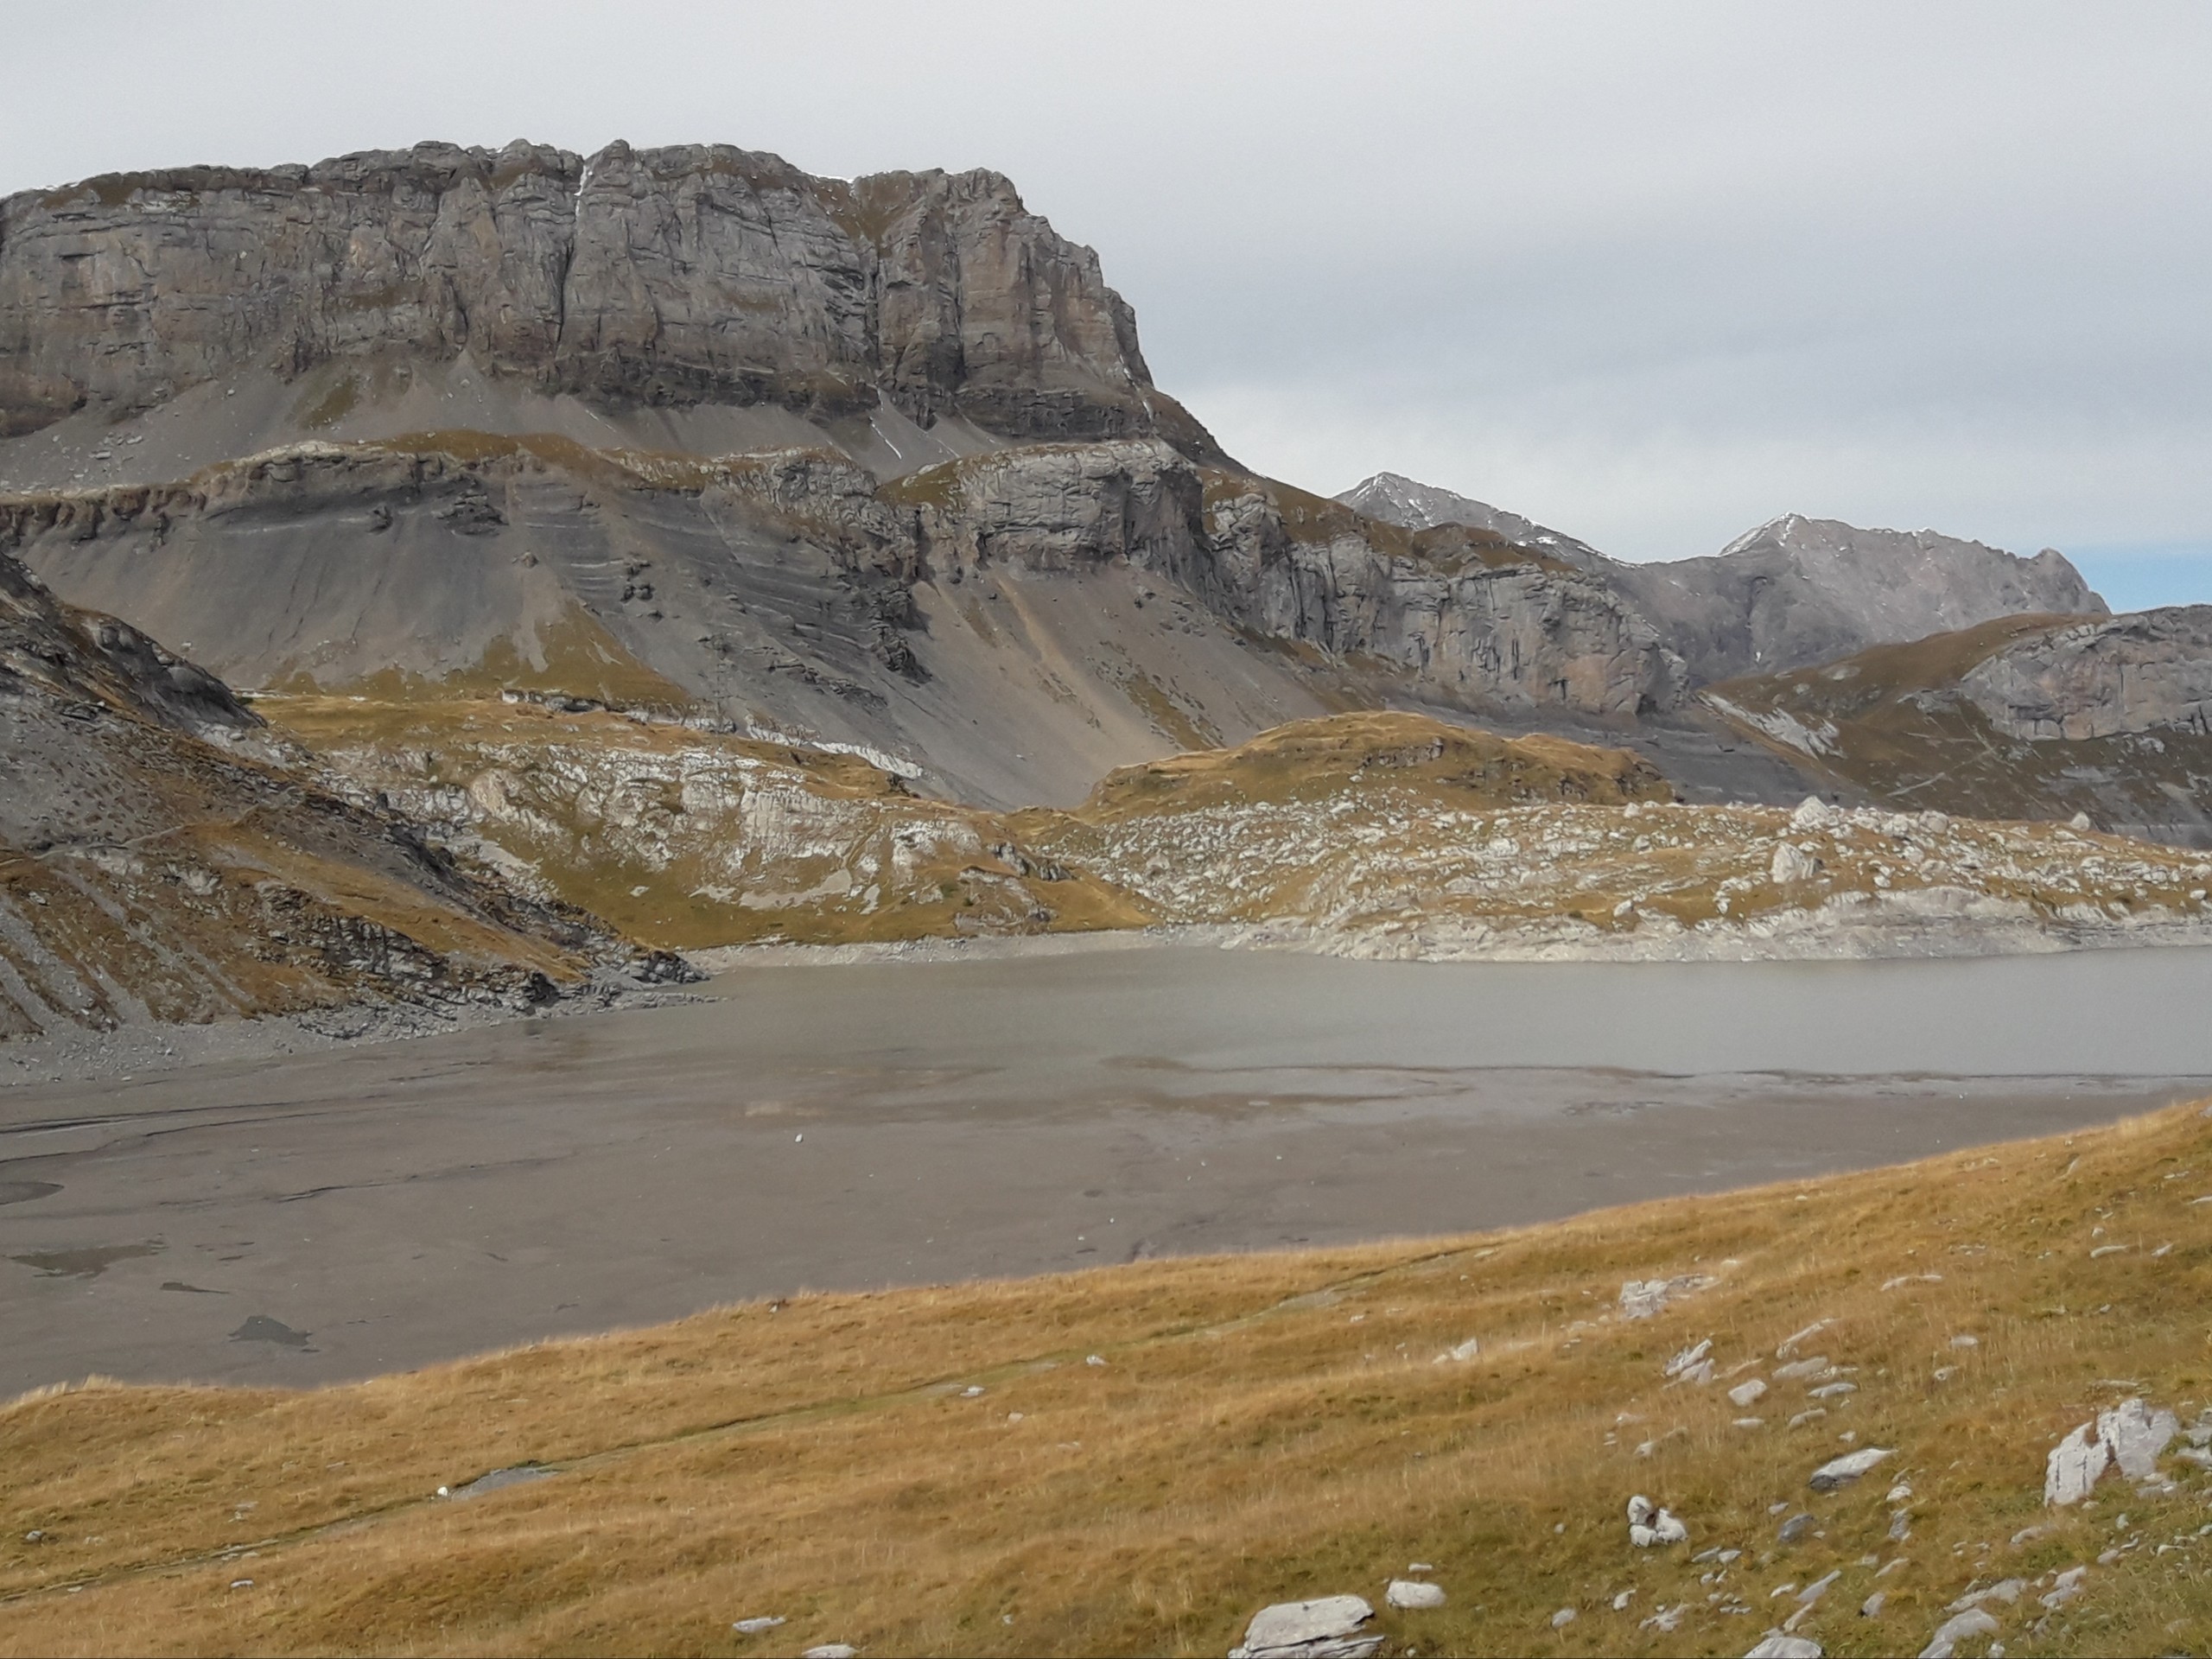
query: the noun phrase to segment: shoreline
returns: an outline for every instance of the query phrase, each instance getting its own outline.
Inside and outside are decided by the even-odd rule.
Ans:
[[[941,963],[1037,959],[1161,949],[1249,950],[1387,962],[1619,964],[1872,962],[2047,956],[2081,950],[2212,947],[2212,921],[2143,920],[2085,926],[1964,915],[1860,917],[1794,911],[1785,925],[1738,924],[1695,929],[1645,927],[1609,933],[1577,921],[1503,928],[1422,922],[1353,931],[1287,922],[1165,925],[1137,929],[821,944],[778,943],[709,947],[681,953],[710,981],[741,968]],[[486,1004],[423,1005],[357,1002],[320,1010],[188,1025],[144,1022],[100,1031],[68,1028],[0,1042],[0,1096],[16,1087],[129,1080],[202,1065],[259,1065],[290,1056],[406,1042],[526,1020],[559,1020],[722,999],[709,985],[687,989],[593,980],[538,1009],[517,1010]]]

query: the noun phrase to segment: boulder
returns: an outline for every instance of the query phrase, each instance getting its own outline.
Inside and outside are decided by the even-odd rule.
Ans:
[[[1815,1471],[1808,1482],[1813,1490],[1822,1492],[1833,1491],[1858,1479],[1894,1454],[1894,1449],[1868,1446],[1833,1459]]]
[[[1359,1628],[1373,1617],[1374,1609],[1363,1597],[1340,1595],[1301,1601],[1271,1605],[1255,1615],[1248,1626],[1243,1643],[1231,1650],[1228,1659],[1368,1659],[1382,1646],[1382,1635],[1361,1635]]]

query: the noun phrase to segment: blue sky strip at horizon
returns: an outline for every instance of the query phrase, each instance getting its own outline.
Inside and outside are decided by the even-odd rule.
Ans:
[[[1108,278],[1135,305],[1151,368],[1248,465],[1326,493],[1386,467],[1496,503],[1633,560],[1702,555],[1784,512],[2068,552],[2117,605],[2212,598],[2212,124],[2202,111],[2212,6],[2169,0],[2094,9],[2037,0],[1808,0],[1784,8],[1745,0],[1224,5],[1129,0],[1109,14],[1036,1],[953,0],[928,10],[855,0],[836,12],[721,0],[639,0],[619,9],[566,0],[387,0],[378,31],[409,46],[357,75],[358,19],[264,0],[115,1],[101,9],[16,7],[8,18],[9,97],[0,103],[0,192],[52,186],[104,171],[216,162],[264,165],[435,138],[493,146],[521,136],[587,152],[606,143],[734,143],[830,175],[938,166],[1000,170],[1064,233],[1098,248]]]

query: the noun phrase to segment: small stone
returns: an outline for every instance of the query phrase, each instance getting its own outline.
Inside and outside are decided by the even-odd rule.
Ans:
[[[1479,1339],[1471,1337],[1436,1356],[1435,1363],[1464,1363],[1476,1358],[1479,1352]]]
[[[1096,1354],[1092,1354],[1086,1357],[1085,1364],[1091,1367],[1104,1367],[1108,1362],[1101,1356]]]
[[[1827,1399],[1842,1396],[1857,1391],[1857,1385],[1848,1381],[1840,1380],[1809,1389],[1808,1397],[1815,1399]]]
[[[1799,1513],[1783,1522],[1777,1535],[1780,1542],[1785,1545],[1794,1544],[1815,1529],[1816,1523],[1815,1517],[1808,1513]]]
[[[1885,1503],[1893,1506],[1902,1503],[1910,1499],[1913,1494],[1913,1490],[1908,1482],[1900,1481],[1893,1485],[1885,1496]]]
[[[1559,1610],[1552,1615],[1549,1622],[1552,1629],[1558,1630],[1563,1628],[1575,1620],[1578,1615],[1575,1608],[1567,1607]]]
[[[1410,1573],[1433,1573],[1436,1570],[1433,1564],[1417,1561],[1408,1564],[1407,1571]]]
[[[1769,1634],[1746,1653],[1745,1659],[1823,1659],[1824,1650],[1818,1643],[1810,1638],[1778,1631]]]
[[[1407,1580],[1395,1580],[1388,1585],[1385,1599],[1389,1606],[1402,1609],[1427,1609],[1444,1605],[1447,1598],[1442,1587],[1433,1583]]]
[[[1918,1659],[1954,1659],[1959,1643],[1976,1637],[1997,1635],[2000,1628],[1997,1619],[1978,1608],[1955,1616],[1938,1627],[1929,1643],[1921,1652]]]
[[[1886,1601],[1886,1591],[1877,1591],[1867,1598],[1862,1604],[1859,1612],[1859,1617],[1872,1618],[1879,1618]]]
[[[803,1651],[801,1659],[857,1659],[858,1649],[851,1644],[841,1643],[818,1644]]]
[[[969,1385],[962,1390],[962,1398],[975,1398],[982,1396],[987,1390],[981,1385]]]
[[[1768,1384],[1762,1379],[1754,1377],[1728,1390],[1727,1396],[1733,1404],[1739,1408],[1747,1408],[1768,1392]]]
[[[1636,1592],[1631,1588],[1619,1592],[1612,1599],[1611,1605],[1612,1610],[1617,1611],[1625,1611],[1633,1600]]]
[[[1655,1544],[1667,1545],[1686,1541],[1688,1536],[1687,1525],[1662,1507],[1658,1512],[1651,1526]]]
[[[1637,1494],[1631,1497],[1627,1504],[1626,1517],[1630,1526],[1649,1525],[1656,1511],[1656,1506],[1646,1495]]]
[[[1979,1346],[1979,1338],[1969,1333],[1961,1333],[1953,1336],[1949,1340],[1949,1346],[1954,1349],[1972,1349]]]
[[[1814,1491],[1824,1492],[1832,1491],[1860,1478],[1883,1461],[1894,1455],[1894,1449],[1870,1446],[1831,1460],[1815,1471],[1808,1482]]]
[[[779,1627],[786,1622],[783,1616],[761,1616],[745,1618],[734,1622],[732,1629],[740,1634],[750,1636]]]

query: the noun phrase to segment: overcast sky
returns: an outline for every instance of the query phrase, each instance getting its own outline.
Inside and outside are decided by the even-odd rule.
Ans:
[[[0,191],[55,184],[106,170],[204,162],[274,163],[435,137],[493,146],[522,136],[588,152],[604,143],[733,142],[829,175],[931,166],[1001,169],[1065,233],[1092,245],[1137,312],[1152,369],[1248,465],[1328,493],[1386,467],[1502,504],[1634,559],[1701,554],[1786,510],[2068,551],[2122,605],[2212,597],[2212,4],[1688,3],[1449,5],[648,4],[109,4],[7,8]]]

